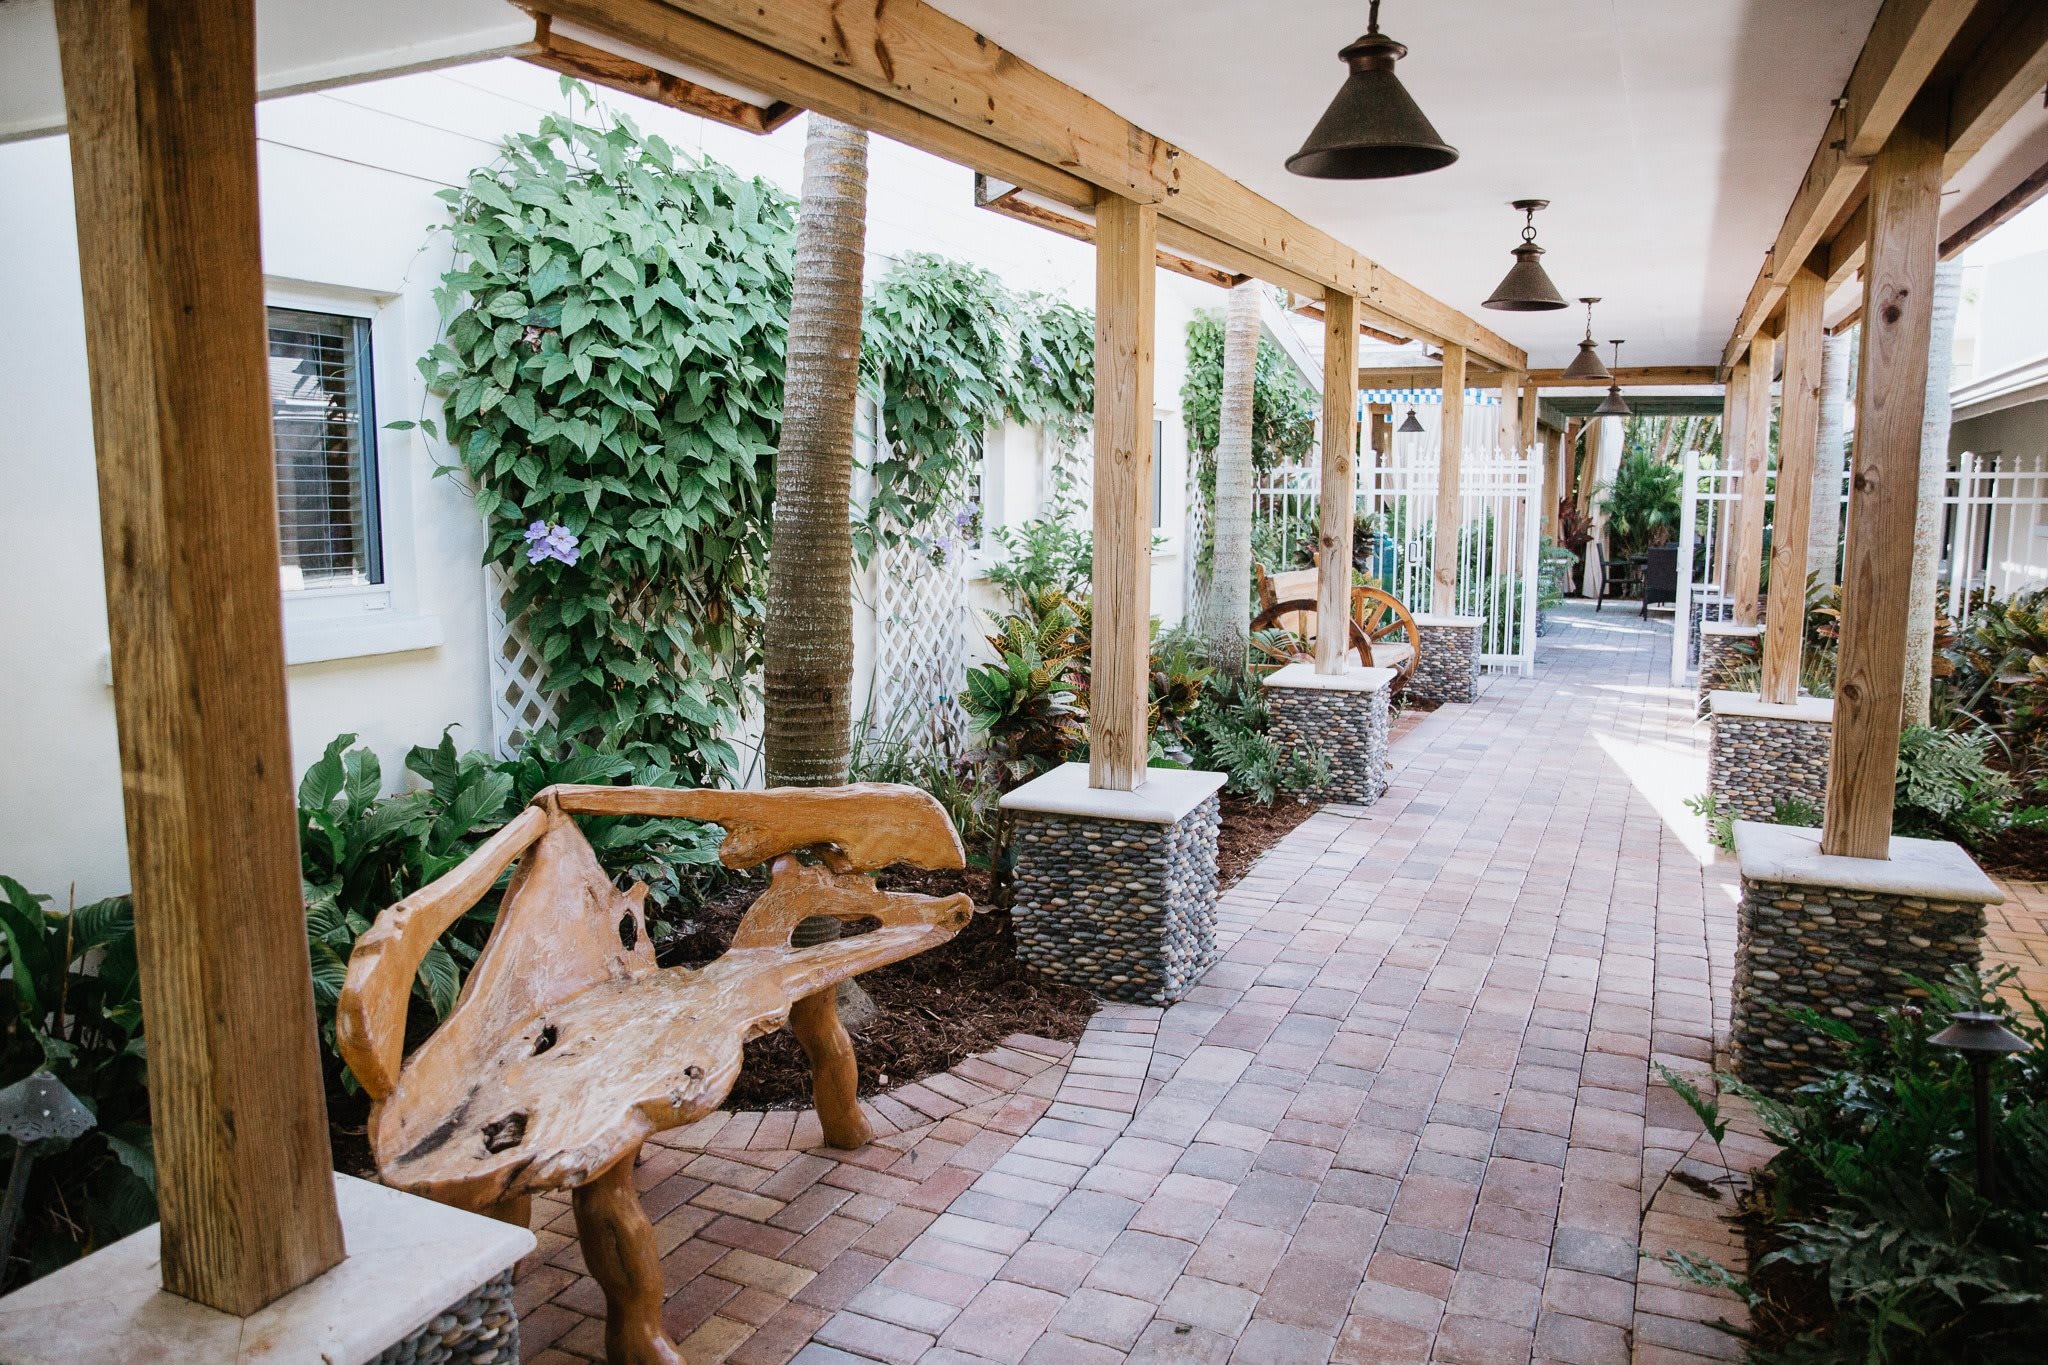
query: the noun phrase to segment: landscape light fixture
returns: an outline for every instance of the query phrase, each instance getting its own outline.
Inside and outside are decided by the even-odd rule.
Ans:
[[[1416,409],[1411,406],[1406,417],[1397,430],[1403,434],[1419,434],[1424,432],[1424,428],[1418,419]]]
[[[1594,411],[1593,416],[1603,416],[1626,417],[1632,415],[1632,411],[1623,397],[1618,382],[1618,375],[1610,373],[1611,382],[1606,397]],[[1614,347],[1614,370],[1619,371],[1619,347],[1624,341],[1615,338],[1610,344]]]
[[[1993,1131],[1990,1082],[1992,1065],[1999,1056],[2028,1051],[2028,1043],[2005,1027],[1997,1013],[1968,1011],[1954,1013],[1951,1024],[1929,1040],[1931,1045],[1963,1053],[1972,1072],[1978,1193],[1987,1200],[1993,1196],[1995,1177]]]
[[[1521,244],[1512,249],[1515,262],[1494,292],[1482,305],[1487,308],[1504,311],[1551,311],[1568,307],[1568,303],[1548,277],[1539,260],[1545,250],[1535,243],[1536,231],[1533,226],[1533,214],[1548,206],[1549,201],[1540,199],[1514,200],[1512,206],[1526,215]]]
[[[1591,320],[1592,306],[1601,300],[1596,297],[1582,297],[1579,301],[1587,306],[1587,325],[1586,336],[1579,344],[1579,352],[1563,372],[1563,378],[1573,380],[1607,380],[1612,378],[1608,368],[1598,359],[1597,344],[1591,336]]]
[[[1394,67],[1409,49],[1378,30],[1379,0],[1370,0],[1368,32],[1337,54],[1349,67],[1349,75],[1300,149],[1284,163],[1290,172],[1310,178],[1348,180],[1391,178],[1434,171],[1457,161],[1458,152],[1444,142],[1398,79]]]

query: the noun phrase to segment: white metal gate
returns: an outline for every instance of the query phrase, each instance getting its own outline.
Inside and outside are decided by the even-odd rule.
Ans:
[[[1383,587],[1416,614],[1431,611],[1438,553],[1451,556],[1456,566],[1455,613],[1484,618],[1478,660],[1485,670],[1526,674],[1533,672],[1545,464],[1541,448],[1503,449],[1491,442],[1491,431],[1467,443],[1461,466],[1459,531],[1455,538],[1437,536],[1435,522],[1439,450],[1434,425],[1426,419],[1423,433],[1395,436],[1392,454],[1374,459],[1369,453],[1358,462],[1359,517],[1373,519],[1370,571]],[[1318,473],[1311,467],[1290,467],[1271,471],[1261,479],[1254,499],[1254,524],[1284,553],[1304,533],[1312,536],[1318,507]]]

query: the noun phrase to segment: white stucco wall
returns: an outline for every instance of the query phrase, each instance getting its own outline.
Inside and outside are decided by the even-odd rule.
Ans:
[[[100,557],[91,429],[68,156],[61,137],[0,144],[0,286],[18,321],[0,337],[0,497],[10,532],[0,543],[0,629],[9,666],[0,670],[0,870],[39,890],[90,898],[127,887]],[[446,243],[429,231],[446,213],[434,193],[492,157],[497,139],[564,105],[555,75],[511,60],[272,100],[258,106],[264,261],[277,297],[372,313],[382,421],[418,414],[427,401],[412,363],[437,332],[431,291],[447,264]],[[491,735],[479,523],[457,483],[432,474],[441,457],[421,433],[380,432],[388,590],[288,603],[292,657],[329,656],[288,669],[294,761],[301,770],[337,732],[354,731],[380,752],[389,781],[400,779],[404,751],[458,722],[460,743],[486,745]],[[979,262],[1014,287],[1054,291],[1092,307],[1093,255],[1087,246],[974,208],[971,172],[878,138],[871,149],[870,274],[899,252],[927,250]],[[1221,296],[1180,276],[1159,276],[1157,406],[1166,423],[1163,528],[1171,540],[1154,559],[1153,611],[1172,620],[1180,615],[1185,442],[1178,415],[1188,317]],[[762,139],[621,96],[606,96],[645,129],[796,191],[800,182],[803,120]],[[1012,428],[990,444],[1001,458],[1002,520],[1020,521],[1039,512],[1029,458],[1038,434]],[[872,622],[863,622],[860,658],[870,657]]]

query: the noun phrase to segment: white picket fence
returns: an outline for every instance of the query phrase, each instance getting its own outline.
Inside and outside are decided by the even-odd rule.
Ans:
[[[1534,669],[1540,547],[1543,521],[1545,461],[1540,447],[1517,451],[1482,442],[1468,443],[1461,466],[1459,531],[1454,540],[1437,536],[1438,442],[1434,431],[1396,436],[1390,457],[1358,460],[1358,515],[1374,517],[1377,531],[1370,570],[1386,590],[1417,614],[1430,611],[1439,553],[1455,556],[1456,568],[1455,612],[1484,618],[1478,659],[1483,670],[1529,674]],[[1311,535],[1319,505],[1319,473],[1310,466],[1271,470],[1255,488],[1254,523],[1277,541],[1287,562],[1293,562],[1301,534]]]
[[[1944,495],[1941,579],[1949,588],[1949,614],[1959,624],[1968,623],[1975,595],[2006,596],[2048,585],[2048,471],[2041,454],[1987,455],[1964,451],[1948,475]],[[1683,456],[1679,545],[1680,572],[1670,679],[1680,685],[1697,661],[1697,633],[1700,622],[1722,619],[1732,606],[1727,589],[1732,582],[1733,510],[1740,495],[1741,471],[1721,468],[1714,459],[1689,450]],[[1843,537],[1847,532],[1850,474],[1846,472],[1838,499]],[[1775,486],[1766,489],[1765,507],[1775,507]]]

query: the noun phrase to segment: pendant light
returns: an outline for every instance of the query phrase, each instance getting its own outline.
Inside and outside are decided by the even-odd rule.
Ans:
[[[1423,173],[1449,166],[1459,153],[1444,142],[1398,79],[1394,67],[1409,49],[1378,30],[1379,0],[1370,0],[1368,32],[1338,53],[1350,73],[1302,147],[1284,163],[1290,172],[1310,178],[1349,180],[1389,178]]]
[[[1632,410],[1623,398],[1618,382],[1618,372],[1609,375],[1615,382],[1611,383],[1606,397],[1594,411],[1593,415],[1601,417],[1626,417],[1632,415]],[[1614,348],[1614,372],[1619,370],[1619,347],[1624,341],[1616,339],[1610,343]]]
[[[1484,301],[1483,307],[1505,311],[1546,311],[1567,308],[1568,303],[1550,280],[1539,261],[1544,249],[1534,243],[1533,213],[1548,206],[1549,201],[1538,199],[1513,200],[1512,207],[1525,213],[1525,226],[1522,232],[1522,242],[1511,252],[1517,260],[1491,296]]]
[[[1416,409],[1411,406],[1406,417],[1397,430],[1402,434],[1419,434],[1424,432],[1424,428],[1418,419]]]
[[[1602,380],[1611,378],[1609,370],[1599,359],[1597,353],[1597,344],[1591,337],[1591,320],[1592,306],[1601,300],[1596,297],[1582,297],[1579,301],[1587,306],[1587,327],[1586,336],[1579,344],[1579,352],[1563,372],[1563,378],[1573,380]]]

